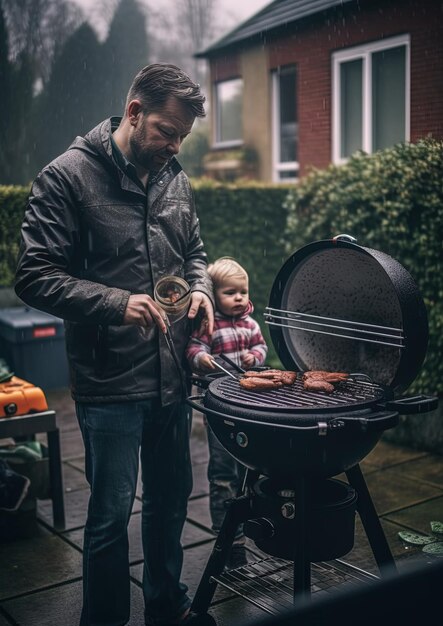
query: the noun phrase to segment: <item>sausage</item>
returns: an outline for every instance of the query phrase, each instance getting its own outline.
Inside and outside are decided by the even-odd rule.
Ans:
[[[247,378],[255,378],[275,380],[279,381],[286,385],[290,385],[294,383],[297,377],[297,373],[293,371],[289,371],[274,369],[270,369],[257,372],[252,370],[245,372],[244,376]]]
[[[281,381],[286,385],[291,385],[296,381],[297,377],[297,373],[293,371],[283,371],[281,374]]]
[[[346,381],[350,376],[345,372],[329,372],[317,370],[313,370],[304,373],[302,377],[303,381],[310,380],[324,380],[331,383],[336,383]]]
[[[304,388],[308,391],[322,391],[328,394],[334,392],[334,386],[330,383],[324,380],[308,378],[308,379],[304,381]]]
[[[282,371],[277,369],[269,369],[267,370],[259,371],[255,371],[251,370],[244,373],[244,376],[248,378],[252,377],[257,378],[271,379],[282,376]]]
[[[283,386],[282,382],[278,380],[267,379],[262,377],[247,377],[239,379],[239,383],[241,387],[247,390],[257,391],[278,389]]]

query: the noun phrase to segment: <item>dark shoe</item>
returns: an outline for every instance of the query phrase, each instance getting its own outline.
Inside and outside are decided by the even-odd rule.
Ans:
[[[30,485],[30,481],[27,477],[17,473],[9,468],[5,462],[2,462],[0,469],[0,510],[11,512],[15,511],[19,508],[27,494]]]
[[[245,546],[240,544],[234,544],[231,549],[226,565],[225,569],[230,570],[235,569],[246,566],[248,562]]]

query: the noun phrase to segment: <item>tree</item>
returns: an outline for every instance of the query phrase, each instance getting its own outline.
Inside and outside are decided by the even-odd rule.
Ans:
[[[116,10],[110,26],[108,36],[103,46],[103,62],[102,69],[105,81],[103,99],[103,117],[123,114],[126,96],[132,80],[136,73],[148,63],[148,46],[145,16],[136,0],[121,0]]]
[[[39,166],[43,165],[66,149],[76,135],[83,135],[101,120],[100,100],[103,94],[99,82],[101,75],[100,68],[101,46],[94,31],[87,23],[83,23],[68,39],[55,60],[49,81],[39,100],[40,134]]]
[[[78,13],[64,0],[0,0],[0,85],[1,93],[0,116],[0,182],[6,184],[27,184],[36,174],[36,149],[42,143],[37,133],[41,125],[37,120],[36,95],[44,86],[49,77],[54,55],[69,31],[78,20]]]
[[[217,23],[215,16],[217,5],[216,0],[175,0],[168,14],[154,6],[151,11],[154,19],[149,22],[153,26],[150,32],[150,38],[153,42],[151,47],[156,60],[171,62],[183,68],[193,79],[202,84],[204,83],[205,69],[206,65],[204,61],[199,61],[193,57],[194,53],[203,48],[213,39]],[[158,37],[158,33],[168,32],[168,37]]]

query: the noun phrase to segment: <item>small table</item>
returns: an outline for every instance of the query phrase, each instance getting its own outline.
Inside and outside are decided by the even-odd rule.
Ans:
[[[56,424],[56,413],[52,409],[47,411],[11,417],[0,418],[0,439],[10,437],[14,438],[33,435],[45,432],[47,436],[50,486],[50,490],[52,502],[54,527],[65,528],[65,519],[63,485],[61,459],[59,430]]]

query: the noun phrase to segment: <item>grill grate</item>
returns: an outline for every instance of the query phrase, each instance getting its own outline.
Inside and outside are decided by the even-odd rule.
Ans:
[[[262,391],[249,391],[241,388],[238,381],[226,376],[211,382],[209,388],[211,395],[223,401],[254,409],[273,411],[317,410],[321,409],[334,410],[346,409],[350,407],[354,409],[386,399],[386,391],[378,385],[368,380],[358,380],[350,378],[345,382],[338,384],[332,395],[321,392],[305,391],[300,374],[293,385],[274,390]]]
[[[282,559],[264,559],[239,568],[225,572],[218,577],[213,577],[213,580],[232,592],[247,600],[267,613],[276,614],[294,607],[293,592],[293,563]],[[328,593],[346,590],[378,579],[374,575],[352,566],[342,561],[336,560],[335,561],[315,563],[311,563],[311,593],[317,597]]]

